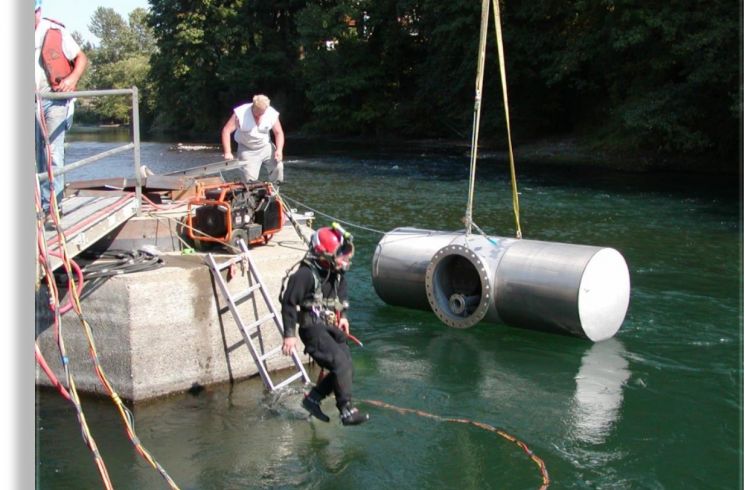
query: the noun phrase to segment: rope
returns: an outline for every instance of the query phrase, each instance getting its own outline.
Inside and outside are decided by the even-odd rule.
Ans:
[[[499,6],[499,0],[492,0],[494,7],[494,13],[499,62],[502,85],[503,103],[504,107],[508,142],[512,192],[513,204],[513,212],[515,217],[516,227],[516,236],[518,239],[522,237],[519,214],[519,203],[512,143],[507,90],[505,61],[501,27],[501,18]]]
[[[382,408],[393,410],[403,414],[413,414],[443,422],[458,423],[471,425],[496,434],[521,448],[538,467],[542,480],[541,490],[547,489],[550,483],[550,479],[544,461],[537,455],[523,442],[507,432],[488,424],[465,418],[458,418],[444,417],[420,410],[400,407],[377,400],[360,400],[361,402]]]
[[[443,422],[458,423],[471,425],[496,434],[521,448],[538,467],[542,481],[542,485],[538,488],[541,490],[547,489],[550,483],[550,478],[544,461],[529,448],[527,444],[517,438],[504,430],[485,423],[463,418],[444,417],[421,410],[408,408],[400,407],[378,400],[363,399],[359,402],[395,411],[401,414],[413,414],[423,417]],[[361,347],[364,345],[355,337],[347,333],[347,337],[354,341]],[[316,384],[320,382],[325,375],[325,371],[322,367]]]
[[[482,10],[479,47],[477,63],[476,88],[475,94],[473,128],[472,132],[471,153],[468,196],[466,212],[463,220],[466,226],[466,236],[470,235],[473,224],[473,205],[480,120],[486,45],[486,40],[488,28],[489,8],[489,0],[482,0]],[[519,215],[519,203],[511,131],[507,90],[505,61],[501,27],[501,17],[499,7],[499,0],[491,0],[494,7],[495,27],[502,87],[503,103],[504,107],[508,142],[513,208],[516,225],[516,238],[522,238]]]
[[[496,246],[498,245],[496,241],[495,241],[480,228],[475,222],[471,222],[471,225],[488,241],[492,244]],[[468,248],[468,241],[464,242]],[[455,241],[456,239],[452,240]]]
[[[49,306],[53,313],[53,328],[69,390],[67,394],[74,407],[81,430],[82,438],[93,456],[94,461],[106,489],[114,489],[105,464],[92,435],[83,411],[73,377],[69,370],[68,359],[61,330],[62,330],[61,315],[59,305],[59,297],[51,267],[49,266],[47,249],[44,237],[44,214],[41,203],[40,183],[37,176],[35,188],[35,207],[37,215],[37,233],[38,261],[42,268],[49,288],[50,302]],[[42,111],[41,101],[37,97],[36,106],[36,117],[43,137],[47,166],[50,197],[50,214],[55,223],[60,242],[64,244],[64,234],[60,233],[59,216],[53,182],[52,158],[45,118]],[[54,376],[52,382],[64,397],[64,388]],[[41,366],[46,365],[43,356],[39,353],[37,360]],[[65,267],[69,269],[69,263],[65,260]]]
[[[299,236],[306,246],[306,247],[310,247],[310,241],[305,235],[299,225],[296,221],[292,216],[292,211],[288,208],[284,202],[282,197],[277,188],[276,192],[276,196],[280,203],[282,209],[286,211],[287,216],[298,236]]]
[[[325,217],[329,219],[343,224],[350,227],[360,229],[374,233],[385,235],[386,232],[378,230],[372,228],[357,224],[352,223],[324,213],[305,204],[301,202],[289,197],[285,195],[284,199],[296,204],[298,206],[303,207],[315,213]]]
[[[485,54],[487,37],[489,6],[489,0],[482,0],[482,10],[479,47],[477,63],[477,69],[474,105],[474,112],[472,134],[469,179],[469,184],[466,213],[464,219],[466,226],[466,237],[471,233],[476,167],[480,121],[485,59]]]
[[[72,306],[79,318],[88,342],[90,356],[93,362],[96,374],[118,409],[125,424],[127,435],[138,453],[160,473],[172,489],[179,488],[165,470],[142,445],[134,430],[134,420],[131,413],[110,384],[100,363],[90,326],[84,318],[77,289],[75,283],[75,276],[65,241],[65,236],[60,226],[58,206],[53,186],[52,159],[47,130],[39,101],[37,98],[37,116],[44,139],[50,188],[50,211],[56,226],[59,248],[64,269],[67,273]],[[49,265],[42,220],[44,215],[41,204],[39,178],[36,182],[35,204],[37,213],[37,239],[39,250],[38,259],[43,268],[50,293],[50,307],[54,315],[54,328],[62,363],[68,383],[70,399],[74,405],[81,428],[83,438],[94,456],[94,460],[106,489],[113,489],[109,474],[85,418],[75,382],[69,368],[69,361],[64,344],[58,292],[52,269]]]

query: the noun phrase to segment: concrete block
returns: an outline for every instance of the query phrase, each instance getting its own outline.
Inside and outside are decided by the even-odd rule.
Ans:
[[[177,251],[164,254],[166,265],[159,269],[111,277],[81,302],[83,314],[94,340],[101,365],[107,377],[120,397],[135,402],[209,385],[254,376],[258,371],[230,311],[219,314],[218,309],[228,305],[213,282],[203,254],[180,255]],[[280,314],[278,296],[285,272],[305,256],[306,247],[292,227],[284,227],[267,245],[253,248],[250,252],[268,292],[269,299]],[[95,372],[83,323],[73,311],[62,317],[61,332],[72,374],[79,391],[91,394],[106,394]],[[63,384],[67,386],[48,302],[46,287],[42,287],[36,294],[37,307],[36,324],[38,344],[49,365]],[[253,297],[239,306],[241,318],[246,326],[270,313],[258,290]],[[255,345],[266,352],[282,344],[282,337],[272,321],[260,326],[254,338]],[[237,266],[228,285],[233,294],[246,290],[249,284],[247,273]],[[268,361],[271,372],[292,366],[289,357],[279,354]],[[37,368],[37,384],[50,385],[44,372]],[[219,264],[233,256],[216,254]],[[276,383],[282,380],[287,372],[272,377]],[[305,363],[311,361],[307,355],[301,355]]]

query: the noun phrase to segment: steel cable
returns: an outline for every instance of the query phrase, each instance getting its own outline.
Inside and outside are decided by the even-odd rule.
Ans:
[[[385,235],[386,232],[378,230],[368,227],[361,225],[355,224],[324,213],[288,196],[283,193],[283,198],[293,203],[298,206],[305,208],[329,219],[343,224],[353,228],[361,229],[367,231],[375,233],[382,235]]]

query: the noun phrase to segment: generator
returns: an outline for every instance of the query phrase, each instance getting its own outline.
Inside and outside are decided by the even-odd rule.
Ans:
[[[202,250],[221,244],[228,244],[236,247],[241,238],[248,245],[267,244],[272,236],[281,229],[284,223],[283,205],[271,183],[265,182],[250,183],[232,182],[200,187],[197,195],[188,202],[185,228],[187,236],[193,241],[195,249]]]

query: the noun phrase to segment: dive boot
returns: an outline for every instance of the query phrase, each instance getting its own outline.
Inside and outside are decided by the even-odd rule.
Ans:
[[[357,408],[348,403],[348,404],[343,407],[340,412],[340,416],[342,424],[346,426],[357,425],[361,424],[369,420],[369,414],[360,412]]]
[[[313,416],[324,422],[329,422],[330,418],[322,411],[320,406],[320,402],[308,394],[304,396],[301,404],[303,408],[309,412]]]

